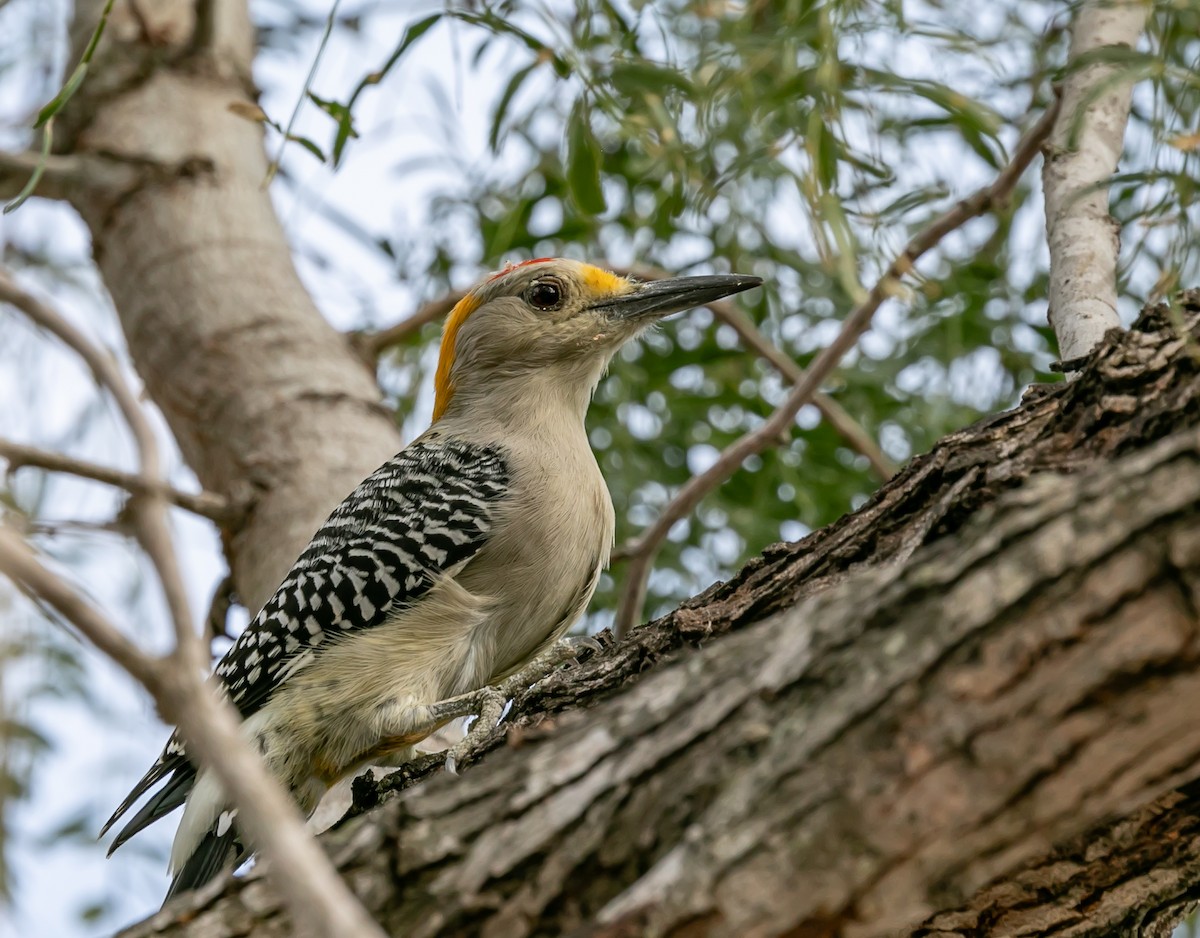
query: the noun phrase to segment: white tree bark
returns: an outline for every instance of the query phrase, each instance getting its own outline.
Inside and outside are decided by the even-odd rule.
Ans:
[[[267,170],[261,126],[231,113],[230,105],[254,103],[251,70],[255,39],[245,0],[164,0],[156,4],[117,4],[87,80],[63,115],[56,135],[74,159],[137,172],[89,173],[83,184],[65,189],[91,230],[98,265],[116,306],[136,368],[205,489],[251,507],[243,523],[223,532],[236,592],[252,613],[264,603],[330,509],[402,444],[396,426],[383,406],[375,379],[347,343],[320,315],[293,268],[289,245],[262,184]],[[79,0],[73,26],[76,54],[90,35],[104,2]]]
[[[96,261],[116,307],[136,368],[205,489],[244,509],[221,530],[237,593],[253,612],[265,601],[330,509],[401,444],[372,376],[347,342],[320,316],[294,270],[287,240],[262,184],[267,168],[260,127],[235,115],[229,107],[254,102],[250,71],[255,39],[245,0],[117,2],[86,81],[56,121],[56,155],[37,194],[67,199],[90,228]],[[179,657],[150,667],[142,676],[168,721],[179,723],[193,751],[214,768],[236,801],[252,842],[263,847],[297,921],[317,936],[381,935],[306,832],[297,811],[238,734],[235,725],[198,696],[200,684],[169,668]],[[77,0],[73,28],[76,60],[105,5],[104,0]],[[0,192],[33,163],[29,154],[0,160]],[[10,548],[8,567],[22,558]]]
[[[1091,353],[1108,329],[1121,326],[1117,310],[1116,268],[1119,248],[1118,229],[1108,210],[1108,182],[1120,159],[1131,104],[1132,82],[1113,79],[1119,68],[1109,64],[1097,63],[1070,73],[1063,86],[1061,110],[1050,140],[1043,170],[1043,180],[1050,259],[1049,319],[1057,338],[1060,357],[1068,361]],[[1086,0],[1079,9],[1072,27],[1069,60],[1073,64],[1083,55],[1105,47],[1136,47],[1151,6],[1143,0]]]

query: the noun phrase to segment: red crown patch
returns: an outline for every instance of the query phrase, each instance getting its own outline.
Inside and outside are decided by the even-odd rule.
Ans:
[[[503,269],[496,273],[487,280],[489,282],[504,276],[520,268],[531,265],[551,262],[555,258],[543,257],[516,263],[508,263]]]

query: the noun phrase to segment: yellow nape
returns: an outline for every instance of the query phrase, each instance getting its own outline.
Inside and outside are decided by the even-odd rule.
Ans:
[[[448,316],[444,327],[437,368],[435,374],[435,399],[433,411],[433,421],[440,419],[449,405],[454,390],[451,376],[457,332],[470,316],[481,304],[481,297],[472,291],[459,301]]]

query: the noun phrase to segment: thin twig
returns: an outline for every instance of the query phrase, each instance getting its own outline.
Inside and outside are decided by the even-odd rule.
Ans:
[[[896,292],[905,276],[912,271],[914,262],[951,232],[1006,199],[1048,135],[1058,111],[1057,100],[1020,141],[1009,164],[991,184],[962,201],[913,238],[876,283],[862,304],[847,317],[838,335],[830,345],[820,352],[786,399],[762,425],[729,445],[706,471],[688,480],[658,517],[628,548],[629,564],[614,624],[615,633],[622,637],[641,616],[649,574],[655,557],[674,524],[689,515],[704,497],[733,474],[748,457],[769,448],[783,435],[802,406],[810,400],[820,385],[858,341],[882,303]]]
[[[77,353],[87,366],[99,384],[109,391],[130,428],[143,463],[143,471],[156,472],[160,469],[157,442],[152,429],[133,391],[129,387],[114,358],[95,344],[86,335],[50,306],[18,285],[9,272],[0,269],[0,302],[8,303],[22,312],[37,326],[49,332]]]
[[[895,463],[885,455],[871,435],[834,399],[819,391],[812,396],[812,403],[837,434],[852,448],[867,459],[877,477],[883,482],[889,479],[898,471]],[[792,358],[771,342],[737,306],[727,301],[716,301],[708,305],[715,315],[735,330],[746,346],[752,349],[793,385],[804,379],[804,369]]]
[[[465,290],[451,292],[441,297],[424,304],[410,316],[388,328],[376,332],[360,333],[351,337],[351,342],[360,355],[370,364],[374,365],[385,351],[395,345],[402,343],[426,325],[448,314],[465,295]]]
[[[40,197],[64,200],[70,187],[79,183],[82,176],[83,160],[75,156],[51,154],[44,159],[38,151],[28,151],[12,153],[0,151],[0,199],[16,198],[41,166],[42,170],[32,194]]]
[[[297,809],[246,742],[230,705],[218,699],[200,678],[207,670],[207,655],[194,628],[168,522],[158,442],[146,416],[115,361],[51,307],[18,286],[6,273],[0,270],[0,301],[9,302],[78,353],[103,387],[111,394],[129,425],[139,452],[143,490],[131,501],[139,542],[155,567],[168,606],[176,640],[175,649],[164,659],[147,659],[114,626],[64,582],[38,563],[30,550],[9,532],[1,543],[0,567],[28,590],[51,605],[148,688],[165,719],[177,725],[200,763],[210,766],[240,811],[240,819],[252,844],[270,860],[277,885],[295,915],[297,928],[310,928],[320,935],[383,938],[383,933],[360,905],[307,831]]]
[[[733,328],[745,346],[753,351],[793,385],[803,379],[804,371],[799,364],[771,341],[738,306],[727,300],[718,300],[705,304],[715,317]],[[896,473],[896,467],[867,432],[838,402],[819,391],[812,396],[812,403],[847,444],[866,458],[881,481],[887,481]],[[636,267],[627,270],[615,268],[615,272],[643,279],[665,279],[672,275],[658,268]]]
[[[65,455],[0,438],[0,457],[8,462],[10,471],[26,467],[33,467],[89,479],[119,488],[136,495],[159,494],[175,506],[211,520],[219,524],[229,524],[235,522],[241,513],[224,497],[211,492],[190,493],[182,491],[160,482],[156,483],[144,477]]]
[[[292,132],[301,110],[309,94],[336,21],[336,16],[341,0],[334,0],[326,19],[325,26],[318,48],[313,58],[303,86],[287,123],[282,132],[282,138],[276,155],[269,165],[262,186],[263,190],[269,186],[280,166],[287,143],[294,139]]]
[[[146,655],[89,602],[57,575],[40,563],[27,543],[4,524],[0,524],[0,569],[29,596],[50,606],[95,646],[124,669],[156,697],[161,691],[163,663]]]
[[[187,596],[169,529],[165,499],[159,493],[162,487],[162,460],[157,438],[146,414],[115,359],[49,305],[19,286],[7,271],[0,270],[0,302],[7,302],[21,311],[36,325],[52,334],[79,355],[100,385],[111,395],[129,428],[138,450],[140,473],[145,482],[144,491],[134,502],[135,527],[139,541],[155,568],[173,624],[177,646],[175,651],[183,666],[199,674],[206,663],[191,617]]]

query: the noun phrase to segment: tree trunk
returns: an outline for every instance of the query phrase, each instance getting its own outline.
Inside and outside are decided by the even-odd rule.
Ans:
[[[512,717],[461,779],[437,773],[435,758],[357,789],[361,809],[385,802],[326,838],[341,868],[376,918],[393,934],[515,936],[1009,934],[1162,934],[1187,908],[1200,877],[1200,726],[1194,717],[1200,694],[1200,358],[1200,293],[1148,311],[1128,334],[1111,336],[1075,382],[1032,389],[1020,407],[952,435],[904,470],[859,511],[795,544],[775,546],[731,580],[516,700]],[[290,928],[267,882],[254,872],[175,905],[126,935],[284,935]]]
[[[90,226],[95,257],[119,316],[137,370],[205,489],[228,495],[247,510],[241,522],[225,533],[235,591],[252,611],[264,603],[332,507],[400,446],[398,430],[381,403],[378,386],[343,337],[322,318],[296,274],[285,236],[262,185],[267,172],[261,126],[231,111],[254,107],[250,76],[254,36],[245,2],[238,0],[164,0],[155,4],[118,4],[88,78],[66,112],[56,140],[89,170],[62,190]],[[90,35],[103,0],[79,0],[74,27],[77,53]],[[101,166],[137,172],[102,172]]]

